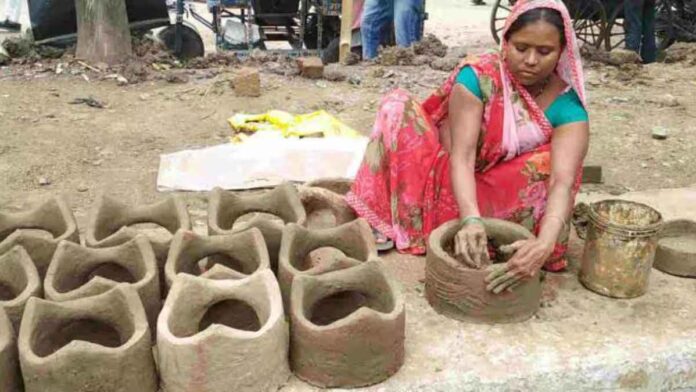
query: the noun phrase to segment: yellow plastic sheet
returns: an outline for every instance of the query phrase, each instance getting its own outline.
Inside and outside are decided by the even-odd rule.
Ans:
[[[280,132],[283,137],[339,137],[358,138],[362,136],[359,133],[325,111],[319,111],[302,115],[294,115],[285,111],[273,110],[265,113],[254,115],[239,113],[228,119],[229,124],[238,133],[253,133],[261,131],[271,131]],[[245,138],[238,134],[232,140],[238,142],[243,141]]]

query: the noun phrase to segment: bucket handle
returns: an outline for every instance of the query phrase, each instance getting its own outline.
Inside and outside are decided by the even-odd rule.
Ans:
[[[573,211],[572,219],[572,223],[575,229],[577,234],[580,239],[585,240],[587,235],[587,232],[589,224],[589,215],[590,207],[587,203],[581,202],[576,205]]]

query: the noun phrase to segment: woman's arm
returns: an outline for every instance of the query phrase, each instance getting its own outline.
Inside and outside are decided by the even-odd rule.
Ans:
[[[486,278],[488,289],[498,293],[515,284],[520,280],[532,277],[538,272],[551,255],[556,243],[562,232],[572,209],[573,196],[573,188],[577,173],[581,166],[588,149],[589,139],[589,126],[587,122],[576,122],[559,127],[554,132],[551,151],[551,170],[547,208],[537,238],[518,242],[510,248],[517,251],[505,265],[497,268]]]
[[[451,92],[449,104],[449,116],[451,180],[454,194],[459,208],[461,219],[480,216],[476,194],[476,184],[474,175],[478,141],[480,133],[483,113],[483,104],[481,100],[461,85],[456,84]],[[461,257],[466,265],[472,268],[480,268],[488,262],[487,241],[484,227],[480,221],[469,219],[455,237],[455,254]],[[446,142],[448,135],[443,135]]]
[[[551,157],[551,173],[547,206],[538,239],[553,247],[559,238],[572,211],[573,205],[573,188],[578,170],[580,170],[588,149],[589,141],[589,126],[587,122],[579,122],[565,125],[556,129],[552,142]]]
[[[451,175],[453,190],[459,209],[461,218],[472,216],[479,216],[479,212],[476,197],[476,187],[474,173],[478,141],[480,133],[483,111],[483,103],[463,86],[456,84],[452,90],[449,103],[449,127],[451,135],[450,155]]]

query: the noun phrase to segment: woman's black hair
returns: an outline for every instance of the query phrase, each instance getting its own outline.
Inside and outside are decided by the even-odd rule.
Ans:
[[[560,35],[561,45],[564,48],[566,44],[565,30],[565,26],[563,18],[559,11],[551,8],[535,8],[520,15],[510,27],[504,37],[506,41],[509,40],[512,35],[526,26],[539,21],[544,21],[556,27]]]

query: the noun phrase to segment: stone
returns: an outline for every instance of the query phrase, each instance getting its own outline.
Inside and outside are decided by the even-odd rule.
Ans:
[[[28,303],[19,334],[18,342],[19,356],[26,392],[129,392],[134,391],[157,392],[157,381],[146,314],[136,291],[127,285],[120,285],[109,291],[99,295],[66,302],[52,302],[33,297]]]
[[[655,256],[654,268],[666,273],[677,276],[685,277],[696,278],[696,221],[681,219],[666,222],[662,231],[659,235],[659,239]]]
[[[256,69],[247,67],[243,67],[233,75],[232,85],[237,96],[248,97],[261,97],[261,83],[259,71]]]
[[[168,255],[172,237],[179,229],[190,230],[192,226],[189,213],[183,200],[178,195],[172,195],[152,204],[142,205],[128,205],[119,200],[102,193],[97,199],[89,214],[87,229],[85,233],[85,244],[89,247],[99,248],[116,246],[129,241],[142,233],[147,234],[153,248],[158,264],[158,275],[160,279],[160,287],[165,287],[164,280],[164,268]],[[149,224],[158,226],[157,229],[148,230],[131,227],[137,224]]]
[[[354,267],[317,276],[304,275],[297,278],[292,288],[292,304],[290,311],[292,330],[290,354],[292,369],[296,376],[309,383],[321,387],[332,387],[349,388],[367,386],[382,382],[398,371],[404,362],[405,320],[404,299],[398,285],[385,269],[380,261],[373,259]]]
[[[361,218],[334,228],[319,230],[311,230],[296,224],[289,224],[283,231],[281,249],[280,247],[278,278],[285,303],[285,307],[289,308],[291,287],[295,278],[301,275],[317,275],[336,270],[348,268],[377,257],[376,244],[369,224]]]
[[[461,225],[456,219],[444,224],[431,233],[428,242],[428,250],[426,260],[426,272],[425,289],[426,299],[435,311],[447,317],[461,321],[479,323],[508,323],[519,322],[529,319],[536,313],[540,306],[542,287],[539,275],[525,281],[515,288],[499,294],[494,294],[486,290],[485,278],[490,272],[485,269],[472,269],[467,267],[453,256],[453,240]],[[490,243],[497,247],[511,244],[519,240],[534,238],[531,232],[519,225],[505,221],[493,219],[484,219],[484,226]]]
[[[652,138],[658,140],[664,140],[668,138],[669,132],[667,128],[659,126],[657,126],[652,128],[651,133]]]
[[[599,184],[603,183],[603,169],[601,165],[587,165],[583,167],[582,180],[582,184]]]
[[[337,82],[341,82],[347,80],[348,78],[347,74],[342,70],[341,66],[334,64],[327,65],[323,73],[323,77],[327,80]]]
[[[16,213],[0,212],[0,255],[17,245],[22,246],[28,253],[38,272],[40,281],[44,278],[57,244],[64,240],[79,243],[80,239],[77,224],[73,213],[63,198],[59,197],[52,197],[34,207]]]
[[[362,78],[358,75],[354,75],[351,75],[348,80],[349,84],[356,86],[360,86],[362,83]]]
[[[185,230],[178,231],[174,237],[165,269],[167,288],[170,288],[178,274],[182,273],[216,279],[243,279],[258,271],[270,268],[270,262],[267,248],[262,233],[256,227],[251,229],[229,234],[206,236],[201,236],[191,231]]]
[[[58,245],[44,283],[45,298],[52,301],[61,302],[102,294],[122,283],[132,286],[138,294],[144,306],[151,331],[155,331],[157,317],[161,307],[160,283],[157,262],[150,242],[144,235],[140,234],[124,244],[105,248],[90,248],[64,241]]]
[[[286,383],[290,375],[288,360],[288,326],[285,320],[279,287],[272,272],[266,268],[243,280],[214,280],[183,274],[177,276],[158,321],[158,361],[163,390],[169,392],[184,392],[193,391],[220,392],[236,391],[241,392],[274,391]]]
[[[610,65],[619,66],[626,64],[641,64],[642,60],[639,54],[633,51],[624,49],[614,49],[608,53],[608,59],[606,59],[606,63]]]
[[[45,177],[40,177],[38,180],[38,184],[41,186],[47,186],[52,184],[51,180]]]
[[[348,205],[343,196],[324,188],[302,186],[299,190],[299,194],[307,216],[305,226],[311,229],[322,229],[336,227],[355,220],[357,216],[352,208]]]
[[[306,78],[313,79],[321,79],[324,74],[324,65],[322,61],[319,57],[304,57],[297,59],[297,64],[300,71],[300,75]]]
[[[270,191],[258,194],[240,195],[217,188],[212,191],[209,198],[208,215],[208,234],[213,235],[229,234],[256,227],[263,233],[270,259],[271,267],[276,272],[278,268],[278,254],[280,247],[283,228],[287,223],[305,224],[306,215],[296,188],[290,184],[283,184]]]
[[[18,358],[15,331],[11,322],[4,310],[0,306],[0,391],[7,392],[23,392],[23,387]]]
[[[22,317],[26,304],[31,297],[40,297],[42,294],[42,284],[35,266],[29,255],[23,247],[16,246],[0,256],[0,308],[6,313],[13,325],[15,330],[18,331]]]
[[[346,195],[351,189],[353,184],[353,180],[346,178],[320,178],[315,180],[307,182],[304,186],[311,187],[323,188],[338,194],[342,195]]]

